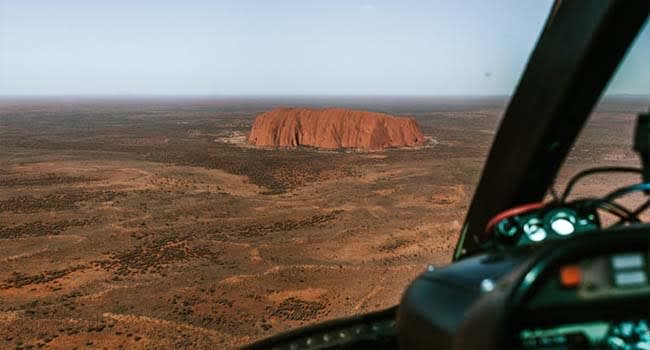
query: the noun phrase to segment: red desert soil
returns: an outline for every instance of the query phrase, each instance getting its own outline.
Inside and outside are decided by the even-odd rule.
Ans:
[[[338,108],[317,109],[297,108],[279,108],[260,114],[254,122],[249,139],[249,143],[258,146],[275,146],[286,147],[309,146],[327,149],[350,148],[369,150],[376,150],[386,148],[420,146],[424,144],[424,137],[415,119],[403,117],[395,117],[387,114]]]
[[[381,309],[398,303],[406,285],[430,264],[440,266],[448,264],[505,101],[496,99],[373,98],[369,99],[162,99],[90,100],[29,99],[10,101],[0,99],[0,349],[231,349],[281,332],[340,317]],[[364,152],[321,151],[305,147],[267,149],[240,146],[258,114],[286,103],[319,107],[335,104],[414,116],[432,146]],[[625,100],[599,107],[565,164],[556,188],[561,189],[568,176],[594,165],[637,166],[639,160],[630,145],[635,112],[647,109],[647,100],[635,105]],[[576,186],[575,196],[600,195],[638,177],[594,176]]]

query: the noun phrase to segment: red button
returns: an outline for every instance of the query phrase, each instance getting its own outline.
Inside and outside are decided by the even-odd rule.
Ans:
[[[581,283],[581,270],[579,265],[570,265],[560,268],[560,282],[563,287],[569,288],[573,288],[578,287]]]

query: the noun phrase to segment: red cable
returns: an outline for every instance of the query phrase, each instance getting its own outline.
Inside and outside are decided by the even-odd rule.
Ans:
[[[486,235],[489,234],[492,229],[496,224],[505,219],[513,216],[520,215],[527,212],[541,208],[544,206],[544,202],[537,202],[533,203],[529,203],[512,208],[506,210],[496,215],[490,220],[486,226],[485,233]]]

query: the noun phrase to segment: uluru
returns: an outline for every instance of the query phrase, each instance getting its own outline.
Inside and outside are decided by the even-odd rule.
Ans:
[[[366,150],[378,150],[386,148],[405,147],[416,147],[424,144],[424,137],[415,119],[408,117],[396,117],[388,114],[339,108],[314,109],[302,108],[279,108],[259,114],[255,120],[248,140],[251,145],[266,147],[290,147],[307,146],[326,149],[348,148]]]

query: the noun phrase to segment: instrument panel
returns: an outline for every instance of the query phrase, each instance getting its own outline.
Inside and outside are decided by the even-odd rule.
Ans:
[[[590,349],[633,350],[650,350],[650,331],[647,318],[614,322],[597,321],[588,323],[570,324],[548,329],[524,329],[520,334],[521,347],[526,350],[531,349],[573,350]]]
[[[604,298],[631,295],[629,294],[650,293],[650,284],[648,284],[648,272],[649,274],[648,262],[650,259],[650,254],[636,253],[628,253],[606,257],[601,257],[584,261],[578,266],[582,271],[582,282],[578,289],[578,299]]]
[[[519,332],[519,341],[522,349],[589,349],[650,350],[650,321],[648,317],[650,313],[650,251],[637,251],[585,258],[570,264],[564,264],[555,269],[532,296],[528,303],[528,310],[534,314],[541,314],[551,309],[564,311],[556,327],[527,327]],[[628,317],[614,320],[600,313],[596,306],[592,306],[593,321],[577,323],[570,323],[571,318],[577,316],[574,306],[602,305],[602,301],[623,307],[628,300],[640,299],[647,300],[646,307],[628,311]]]
[[[543,210],[534,210],[524,213],[507,217],[497,222],[492,226],[495,236],[499,242],[508,245],[515,245],[517,246],[535,244],[550,240],[559,239],[564,239],[584,233],[596,231],[600,229],[600,221],[598,216],[592,208],[584,207],[577,207],[573,208],[563,207],[556,207]]]
[[[574,263],[566,264],[559,267],[532,298],[529,304],[532,308],[539,309],[549,306],[587,302],[597,300],[615,299],[641,295],[650,295],[650,252],[628,252],[620,254],[601,256],[583,259]]]

